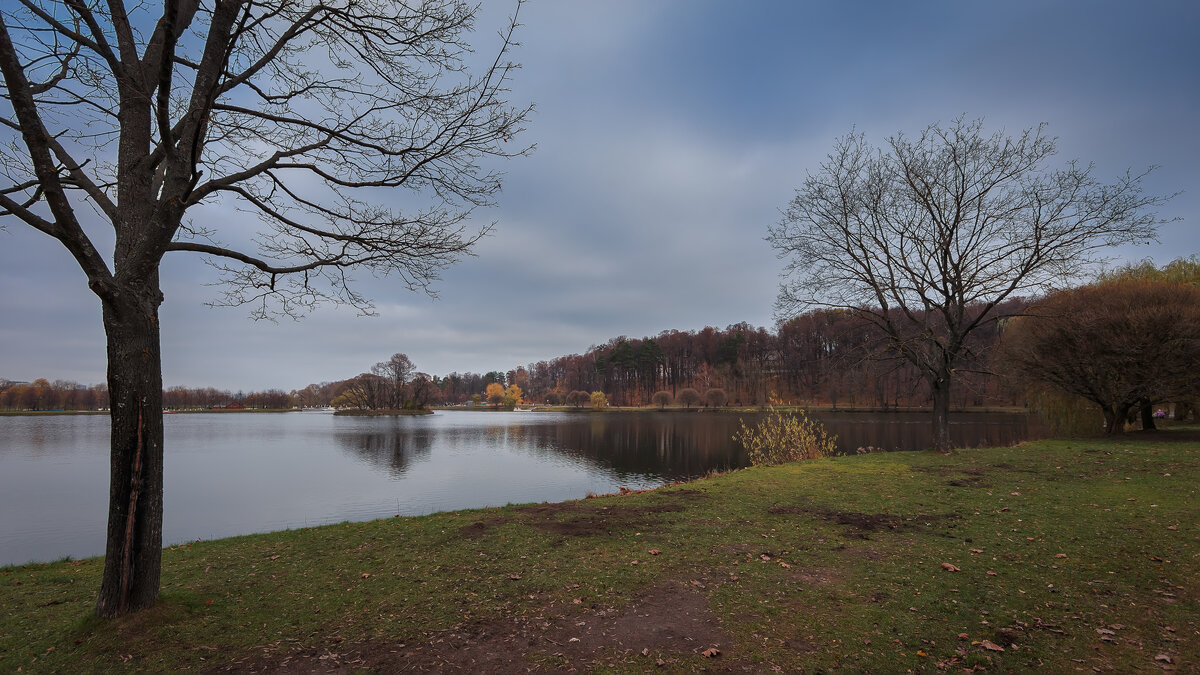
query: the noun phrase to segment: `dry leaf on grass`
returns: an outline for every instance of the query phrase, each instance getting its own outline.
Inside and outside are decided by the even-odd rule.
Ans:
[[[960,568],[950,563],[943,562],[941,564],[941,568],[947,571],[954,572],[960,571]]]

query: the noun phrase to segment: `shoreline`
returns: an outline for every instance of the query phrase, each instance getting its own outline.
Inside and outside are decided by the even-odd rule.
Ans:
[[[1200,667],[1200,644],[1186,638],[1200,630],[1196,590],[1185,583],[1200,574],[1200,542],[1194,521],[1194,486],[1200,479],[1200,427],[1099,439],[1035,441],[1011,448],[962,449],[950,456],[918,451],[843,457],[739,470],[678,485],[557,503],[527,504],[355,522],[189,543],[164,549],[162,594],[155,608],[106,622],[91,618],[102,558],[0,567],[0,671],[107,671],[249,670],[577,670],[826,669],[885,672],[910,669],[1070,670],[1081,665],[1127,672],[1152,669],[1167,657],[1181,673]],[[1135,566],[1127,552],[1141,551]]]

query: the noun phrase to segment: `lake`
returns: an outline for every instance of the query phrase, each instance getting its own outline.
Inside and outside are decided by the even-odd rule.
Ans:
[[[164,544],[340,522],[518,503],[565,500],[617,491],[621,487],[644,489],[747,465],[745,457],[731,439],[741,416],[752,422],[757,415],[668,412],[616,414],[450,411],[415,417],[348,417],[319,412],[272,414],[182,414],[166,416]],[[108,417],[89,416],[0,416],[0,565],[103,555],[108,489]],[[819,416],[847,453],[867,445],[891,451],[929,447],[930,425],[927,413],[824,413]],[[965,413],[952,415],[952,436],[962,446],[1010,445],[1038,433],[1025,415]]]

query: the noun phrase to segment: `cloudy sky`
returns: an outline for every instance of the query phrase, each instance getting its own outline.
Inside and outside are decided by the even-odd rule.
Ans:
[[[1121,258],[1163,261],[1200,252],[1200,66],[1200,4],[1193,0],[1130,2],[1007,0],[1003,2],[756,2],[535,0],[522,10],[520,63],[511,97],[538,106],[524,140],[538,144],[533,156],[509,162],[499,206],[477,214],[480,222],[498,221],[497,230],[437,283],[437,301],[370,277],[359,286],[375,301],[380,316],[365,319],[331,306],[297,322],[252,322],[244,309],[205,307],[218,293],[211,270],[190,254],[170,254],[163,266],[164,383],[234,389],[292,388],[354,375],[399,351],[428,373],[498,370],[584,350],[617,335],[639,336],[741,322],[770,326],[780,264],[763,238],[808,170],[814,170],[837,138],[856,128],[875,142],[963,114],[1014,132],[1044,122],[1060,143],[1060,158],[1093,161],[1102,180],[1157,164],[1146,187],[1158,193],[1183,192],[1159,212],[1180,221],[1162,227],[1158,244],[1114,251]],[[12,220],[0,234],[0,379],[29,380],[38,377],[96,383],[104,380],[104,345],[98,302],[60,244]],[[508,9],[490,1],[480,19],[479,50],[487,51]]]

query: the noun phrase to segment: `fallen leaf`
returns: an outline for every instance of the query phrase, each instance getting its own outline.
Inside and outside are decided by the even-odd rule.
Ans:
[[[770,555],[766,554],[761,554],[760,558],[765,562],[769,561],[773,558]]]
[[[970,636],[966,633],[959,633],[957,637],[961,640],[968,640]]]
[[[1178,527],[1174,525],[1172,525],[1167,527],[1168,530],[1177,531],[1178,529]]]
[[[1173,663],[1173,659],[1170,655],[1164,654],[1158,654],[1155,658],[1155,662],[1161,662],[1170,664]]]
[[[982,640],[979,645],[987,650],[1001,652],[1005,651],[1004,647],[1002,647],[988,640]]]
[[[656,556],[661,554],[661,551],[657,549],[651,549],[647,552],[651,555]]]
[[[929,655],[923,651],[919,649],[916,653],[916,654],[921,657],[925,657]]]
[[[642,649],[641,654],[644,656],[649,656],[651,654],[649,647]]]
[[[943,562],[941,565],[942,568],[947,571],[954,572],[960,571],[960,568],[950,563]]]
[[[707,658],[713,658],[720,655],[720,650],[716,648],[709,648],[700,653]]]
[[[1063,553],[1059,553],[1055,555],[1056,560],[1057,559],[1064,559],[1068,557],[1067,554]]]
[[[997,576],[997,572],[993,571],[990,570],[985,573],[989,576]]]
[[[781,567],[786,568],[790,568],[793,566],[783,561],[780,561],[779,563]]]
[[[1115,631],[1104,628],[1099,628],[1095,631],[1102,635],[1115,635]]]
[[[362,573],[361,576],[361,578],[365,579],[370,577],[373,576],[369,573]]]
[[[663,659],[659,658],[657,658],[655,662],[657,666],[661,667],[666,665],[666,663]]]
[[[971,553],[976,554],[980,554],[985,553],[983,549],[976,548],[973,548],[969,549]]]
[[[518,574],[511,574],[507,577],[511,580],[518,580],[522,577]]]

